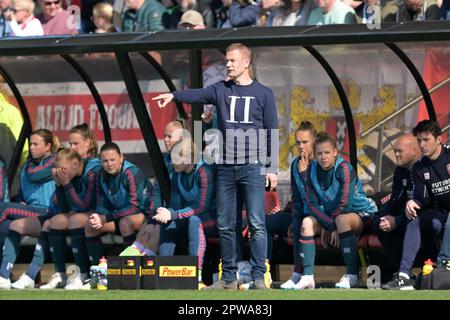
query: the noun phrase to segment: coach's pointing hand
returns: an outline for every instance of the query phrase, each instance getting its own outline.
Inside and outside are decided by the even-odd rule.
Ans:
[[[172,95],[174,94],[168,93],[164,94],[161,94],[156,97],[155,97],[151,100],[157,100],[158,106],[159,108],[163,108],[169,103],[173,100],[174,96]]]

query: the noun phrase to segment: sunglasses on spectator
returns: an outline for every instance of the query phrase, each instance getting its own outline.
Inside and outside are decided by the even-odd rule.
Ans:
[[[56,0],[58,1],[46,1],[44,2],[45,6],[51,6],[52,4],[57,5],[60,3],[60,0]]]

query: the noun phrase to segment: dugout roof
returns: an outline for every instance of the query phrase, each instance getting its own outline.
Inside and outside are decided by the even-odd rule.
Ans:
[[[25,139],[34,128],[35,119],[30,118],[27,95],[30,83],[67,83],[75,81],[84,82],[92,97],[92,103],[97,106],[103,128],[104,141],[114,140],[104,103],[101,82],[116,80],[123,83],[137,118],[153,172],[161,187],[164,199],[168,202],[170,191],[167,172],[164,165],[154,126],[145,103],[142,82],[149,80],[161,80],[169,91],[180,89],[179,75],[180,65],[175,62],[181,54],[187,62],[183,67],[190,87],[202,87],[205,59],[214,62],[228,44],[235,42],[241,42],[253,48],[260,58],[266,56],[260,64],[256,61],[256,77],[265,78],[275,70],[285,69],[289,77],[296,77],[295,72],[303,70],[312,64],[317,70],[328,78],[340,104],[337,111],[345,121],[346,136],[348,140],[348,156],[353,166],[358,167],[357,139],[378,131],[377,145],[374,149],[374,161],[379,167],[374,179],[378,189],[383,183],[382,168],[384,159],[382,135],[384,126],[389,121],[398,121],[397,116],[410,108],[411,99],[403,105],[399,105],[381,120],[361,128],[355,128],[355,117],[359,116],[352,108],[352,96],[346,76],[348,66],[342,67],[343,56],[348,61],[372,52],[368,59],[373,59],[373,52],[386,56],[386,60],[393,61],[390,65],[400,64],[421,94],[411,104],[423,104],[430,118],[436,119],[448,130],[449,119],[448,105],[443,107],[446,112],[443,116],[436,112],[433,93],[450,92],[450,72],[445,71],[437,86],[427,84],[423,77],[423,59],[419,52],[435,49],[442,56],[434,63],[443,64],[450,62],[450,22],[436,21],[395,24],[381,24],[380,28],[370,29],[365,25],[340,25],[293,27],[192,30],[173,30],[156,33],[122,33],[26,38],[9,38],[0,40],[0,73],[6,81],[22,112],[25,121],[15,152],[9,160],[9,178],[11,182],[16,173]],[[177,104],[177,110],[181,118],[186,118],[187,114],[182,104]],[[149,51],[159,52],[163,58],[160,65]],[[192,119],[200,119],[200,108],[193,108]],[[278,58],[270,61],[271,53]],[[293,62],[292,57],[298,57],[302,58]]]

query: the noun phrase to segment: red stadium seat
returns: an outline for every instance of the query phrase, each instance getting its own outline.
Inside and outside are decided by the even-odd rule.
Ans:
[[[382,246],[377,236],[375,235],[368,235],[368,248],[372,249],[376,249],[381,250],[382,248]]]
[[[265,212],[266,214],[275,213],[281,210],[278,195],[276,191],[266,191],[265,194]]]

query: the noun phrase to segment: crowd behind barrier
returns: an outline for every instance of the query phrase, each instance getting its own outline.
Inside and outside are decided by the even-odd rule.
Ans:
[[[359,23],[371,25],[371,29],[383,22],[398,22],[444,20],[450,20],[450,0],[271,0],[161,0],[111,0],[107,1],[67,0],[0,0],[0,33],[1,37],[16,36],[68,35],[88,33],[123,32],[154,32],[173,29],[236,28],[249,26],[262,27],[319,25],[332,24],[350,24]]]

